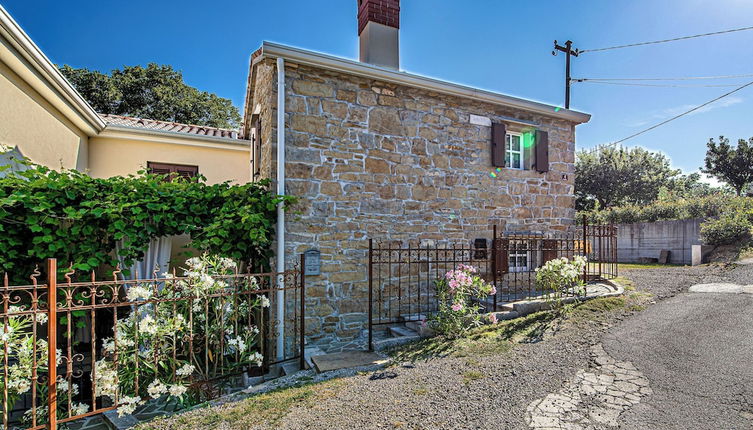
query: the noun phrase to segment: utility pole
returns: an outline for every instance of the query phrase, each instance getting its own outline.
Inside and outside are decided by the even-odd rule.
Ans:
[[[557,55],[557,51],[560,51],[566,53],[566,64],[565,87],[565,108],[569,110],[570,100],[570,83],[571,85],[570,65],[571,55],[577,57],[579,53],[578,49],[572,50],[572,45],[573,41],[567,40],[564,47],[558,44],[558,43],[555,39],[554,44],[554,49],[552,52],[553,55]]]

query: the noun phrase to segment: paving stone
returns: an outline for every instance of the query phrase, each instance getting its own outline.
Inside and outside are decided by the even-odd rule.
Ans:
[[[529,427],[537,430],[549,428],[583,430],[610,428],[618,427],[618,420],[621,413],[640,402],[642,397],[652,394],[648,381],[632,363],[625,361],[618,361],[609,356],[599,344],[592,348],[591,355],[592,362],[589,371],[579,370],[567,385],[556,393],[552,393],[529,404],[526,417]]]

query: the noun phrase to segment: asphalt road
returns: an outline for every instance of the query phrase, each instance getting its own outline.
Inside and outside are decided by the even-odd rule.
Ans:
[[[649,379],[653,394],[622,414],[619,420],[622,429],[753,429],[753,294],[689,293],[685,292],[663,300],[612,328],[603,339],[604,350],[616,359],[630,361]]]

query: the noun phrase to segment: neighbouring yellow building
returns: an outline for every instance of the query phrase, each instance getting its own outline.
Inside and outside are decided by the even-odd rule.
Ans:
[[[128,117],[98,114],[77,92],[52,63],[4,9],[0,6],[0,145],[19,153],[36,163],[57,169],[66,168],[84,171],[95,177],[106,177],[131,174],[145,168],[158,172],[174,172],[185,175],[200,173],[212,184],[227,181],[242,183],[250,182],[250,144],[235,130],[231,130]]]

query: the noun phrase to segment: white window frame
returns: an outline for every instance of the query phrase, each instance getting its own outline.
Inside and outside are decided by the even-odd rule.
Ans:
[[[523,133],[511,132],[507,131],[505,137],[505,167],[508,168],[518,170],[524,170],[525,166],[523,140]],[[519,150],[512,150],[512,136],[517,136],[519,139]],[[520,157],[520,167],[513,167],[512,165],[513,155],[517,153]],[[509,164],[508,161],[508,156],[509,158]]]
[[[528,272],[530,264],[530,251],[526,250],[510,250],[508,257],[508,268],[509,272]],[[519,265],[518,262],[524,263]]]

